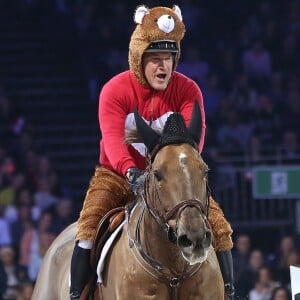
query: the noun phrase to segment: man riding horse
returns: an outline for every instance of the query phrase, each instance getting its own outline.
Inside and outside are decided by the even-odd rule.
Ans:
[[[76,241],[71,262],[71,276],[70,299],[79,299],[91,271],[90,262],[90,254],[99,221],[107,212],[114,208],[124,205],[133,201],[137,187],[143,183],[143,175],[146,164],[146,149],[143,144],[126,145],[125,140],[125,131],[135,128],[134,113],[135,108],[152,128],[158,131],[162,129],[167,118],[172,112],[180,112],[184,118],[185,122],[189,124],[195,99],[200,105],[202,121],[202,133],[199,145],[199,153],[203,149],[205,133],[205,115],[202,94],[198,85],[191,79],[175,71],[180,55],[180,43],[185,33],[185,28],[179,6],[175,6],[171,9],[166,7],[155,7],[151,9],[143,5],[136,9],[134,17],[136,27],[132,34],[129,46],[129,70],[115,76],[102,87],[99,99],[99,122],[102,135],[100,146],[99,166],[95,167],[95,172],[91,179],[77,225]],[[233,299],[234,293],[231,249],[233,245],[231,237],[232,233],[231,227],[224,217],[222,210],[211,196],[209,211],[209,220],[214,236],[214,246],[218,259],[225,286],[225,291],[229,298]]]

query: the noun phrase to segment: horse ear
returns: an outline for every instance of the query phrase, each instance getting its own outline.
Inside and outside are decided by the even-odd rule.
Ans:
[[[193,139],[197,144],[198,145],[200,141],[201,133],[202,126],[201,113],[198,101],[196,100],[195,100],[190,123],[188,127],[189,134],[191,135]]]
[[[160,135],[148,125],[140,115],[137,110],[137,109],[134,110],[134,114],[137,130],[139,134],[149,153],[151,153],[155,146],[159,143]]]

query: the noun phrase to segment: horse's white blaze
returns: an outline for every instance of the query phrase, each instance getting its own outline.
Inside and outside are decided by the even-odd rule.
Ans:
[[[190,191],[189,192],[192,190],[191,187],[191,178],[190,173],[187,167],[187,155],[185,153],[181,152],[180,154],[179,152],[179,163],[183,170],[183,173],[185,177],[186,191]],[[189,195],[189,197],[192,197],[194,195]]]

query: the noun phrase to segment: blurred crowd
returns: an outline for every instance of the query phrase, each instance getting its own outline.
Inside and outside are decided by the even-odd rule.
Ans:
[[[182,54],[178,70],[195,79],[202,89],[207,117],[207,132],[205,154],[212,163],[224,155],[247,155],[251,164],[262,164],[268,155],[281,156],[281,162],[291,164],[300,163],[300,73],[300,57],[298,53],[300,33],[300,2],[296,0],[226,1],[226,6],[222,0],[200,1],[185,0],[177,3],[181,8],[187,31],[182,47]],[[5,87],[1,86],[0,91],[0,293],[3,299],[29,300],[44,255],[54,238],[67,226],[76,220],[72,195],[61,183],[54,165],[46,154],[36,149],[34,143],[34,127],[26,117],[14,107],[13,99],[8,97]],[[133,12],[137,5],[144,4],[150,7],[157,5],[157,1],[125,1],[107,2],[76,0],[39,1],[15,0],[7,1],[8,6],[14,4],[19,14],[45,17],[45,11],[55,3],[54,9],[49,11],[48,20],[53,28],[53,35],[63,39],[64,34],[72,35],[83,74],[86,81],[87,93],[91,101],[97,101],[99,91],[104,82],[117,73],[128,68],[127,58],[129,38],[133,28]],[[279,248],[271,252],[253,245],[251,237],[246,234],[241,234],[235,237],[234,256],[236,286],[241,299],[262,300],[290,299],[290,282],[288,265],[300,266],[299,245],[293,236],[278,237]],[[160,5],[173,6],[173,2],[161,1]],[[287,295],[279,298],[278,294]]]
[[[17,110],[13,108],[11,99],[7,96],[5,89],[1,86],[0,91],[0,299],[30,300],[33,286],[42,262],[43,256],[56,236],[67,226],[75,221],[75,213],[73,207],[73,201],[69,194],[60,184],[59,177],[52,163],[47,155],[36,150],[33,141],[33,128],[22,114],[18,114]]]
[[[268,252],[253,243],[253,241],[247,233],[241,233],[236,235],[233,252],[233,257],[235,276],[235,281],[237,293],[241,299],[258,300],[287,300],[292,299],[291,292],[290,265],[300,267],[300,261],[299,242],[291,235],[284,235],[278,238],[278,247],[274,248],[274,251]]]

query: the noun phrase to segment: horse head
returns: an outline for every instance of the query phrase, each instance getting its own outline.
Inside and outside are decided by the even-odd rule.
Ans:
[[[184,259],[190,264],[202,263],[207,257],[208,249],[212,242],[212,233],[207,220],[209,195],[208,193],[207,180],[208,167],[198,151],[198,145],[201,133],[201,117],[199,105],[196,101],[195,103],[190,124],[187,128],[181,114],[177,113],[171,114],[167,120],[163,130],[161,134],[154,131],[140,116],[136,111],[135,114],[137,129],[149,153],[149,173],[145,188],[145,199],[147,207],[150,213],[161,227],[167,232],[169,240],[177,245]]]

